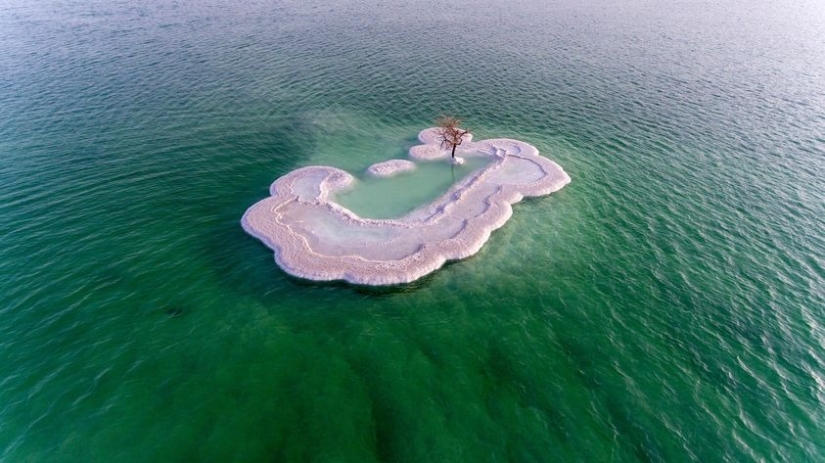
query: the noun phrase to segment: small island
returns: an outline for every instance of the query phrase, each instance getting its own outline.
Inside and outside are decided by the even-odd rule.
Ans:
[[[297,169],[276,180],[270,187],[271,196],[260,201],[248,209],[240,221],[244,229],[274,250],[276,263],[287,273],[302,278],[321,281],[340,280],[362,285],[387,285],[409,283],[440,268],[448,261],[464,259],[478,252],[494,230],[503,226],[512,214],[512,205],[525,197],[546,195],[559,190],[570,182],[570,178],[558,164],[540,155],[537,149],[528,143],[511,139],[491,139],[473,142],[468,133],[458,150],[443,149],[443,137],[438,127],[423,130],[418,137],[422,144],[409,149],[409,160],[392,160],[370,166],[371,175],[389,177],[415,168],[417,162],[449,161],[456,154],[464,157],[481,156],[492,158],[492,162],[455,184],[436,200],[395,219],[373,219],[361,217],[334,201],[335,194],[351,187],[355,177],[335,167],[313,166]]]

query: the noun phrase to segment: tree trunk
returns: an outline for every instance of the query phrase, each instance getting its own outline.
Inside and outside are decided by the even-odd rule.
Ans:
[[[457,145],[454,144],[452,147],[452,151],[451,156],[454,160],[455,157],[455,152]]]

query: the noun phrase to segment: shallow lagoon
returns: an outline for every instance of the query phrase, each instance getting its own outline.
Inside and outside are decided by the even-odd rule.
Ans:
[[[452,165],[444,161],[422,161],[417,163],[414,171],[403,173],[387,178],[383,178],[362,174],[356,177],[357,181],[350,190],[336,195],[335,200],[361,217],[380,219],[397,218],[421,206],[428,204],[446,192],[453,185],[472,173],[487,166],[491,161],[489,157],[470,156],[466,158],[464,164]]]

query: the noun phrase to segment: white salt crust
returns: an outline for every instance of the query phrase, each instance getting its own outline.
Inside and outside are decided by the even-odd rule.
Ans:
[[[394,159],[371,165],[367,170],[369,174],[375,177],[391,177],[404,172],[415,170],[416,166],[414,162],[408,160]]]
[[[364,219],[330,199],[332,193],[347,189],[354,179],[349,173],[333,167],[314,166],[297,169],[276,180],[270,187],[271,196],[258,202],[247,210],[241,221],[244,229],[274,250],[276,263],[286,272],[298,277],[319,281],[340,280],[362,285],[391,285],[411,282],[440,268],[447,261],[463,259],[478,252],[494,230],[504,225],[512,214],[512,205],[527,196],[542,196],[557,191],[570,182],[570,178],[558,164],[539,155],[538,150],[525,142],[509,139],[491,139],[477,142],[465,141],[457,150],[463,157],[490,156],[494,160],[484,168],[454,185],[438,199],[397,219]],[[428,128],[418,134],[422,144],[411,148],[408,153],[412,161],[450,159],[450,152],[441,148],[436,128]],[[380,166],[373,175],[390,176],[409,169],[408,161],[395,160],[370,166]]]

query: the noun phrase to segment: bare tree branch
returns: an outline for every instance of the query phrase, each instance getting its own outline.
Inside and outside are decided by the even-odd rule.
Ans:
[[[461,120],[454,116],[442,115],[436,120],[436,122],[440,136],[441,143],[444,148],[451,148],[452,152],[450,156],[455,157],[455,149],[463,142],[467,135],[471,133],[470,129],[464,130],[460,129]]]

